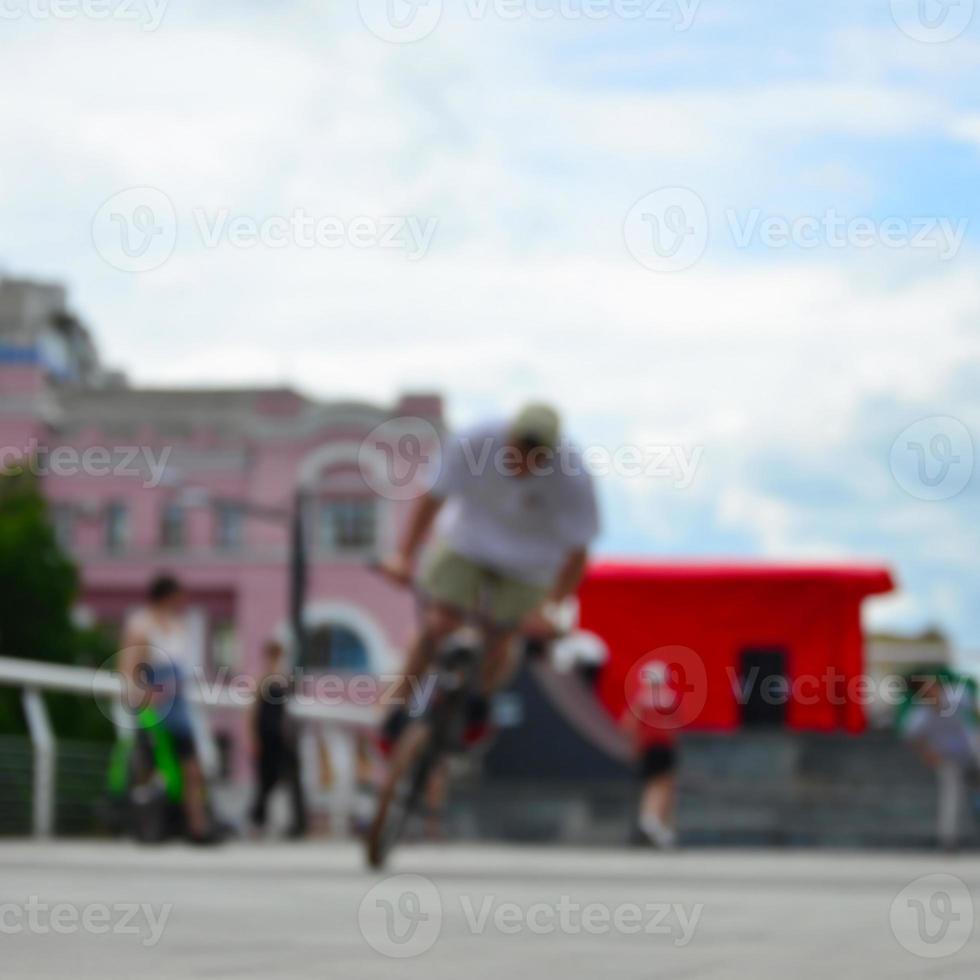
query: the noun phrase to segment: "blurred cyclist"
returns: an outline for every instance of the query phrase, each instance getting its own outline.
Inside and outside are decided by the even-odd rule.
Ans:
[[[382,563],[382,570],[395,582],[408,585],[416,575],[416,557],[434,525],[436,540],[421,568],[419,584],[426,601],[421,627],[408,652],[405,675],[390,695],[394,704],[402,706],[411,680],[426,672],[438,645],[461,626],[467,613],[478,612],[488,620],[487,655],[483,664],[483,694],[487,696],[507,682],[518,664],[514,635],[546,636],[554,632],[549,617],[553,606],[576,591],[586,565],[587,549],[598,533],[598,515],[592,480],[578,449],[563,440],[558,412],[543,404],[530,404],[511,420],[481,425],[458,436],[447,445],[438,477],[430,492],[418,500],[408,520],[400,549]],[[387,740],[395,741],[409,718],[405,707],[397,707],[384,727]],[[485,696],[472,706],[470,724],[478,729],[487,722],[488,702]]]
[[[178,580],[170,575],[164,574],[156,577],[149,586],[146,605],[133,613],[125,624],[120,669],[127,682],[128,703],[132,709],[146,705],[148,697],[162,715],[162,725],[171,737],[181,764],[184,790],[184,804],[188,835],[195,842],[211,842],[213,830],[205,802],[205,781],[196,751],[190,714],[183,690],[184,684],[191,671],[188,629],[184,614],[186,596]]]

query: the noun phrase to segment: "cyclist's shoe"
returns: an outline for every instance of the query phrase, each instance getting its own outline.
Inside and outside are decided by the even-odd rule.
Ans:
[[[463,735],[463,746],[468,749],[476,747],[490,738],[494,733],[495,729],[491,722],[491,706],[488,698],[479,694],[471,694],[468,698],[466,709],[466,722]]]
[[[399,739],[410,721],[409,713],[404,707],[400,706],[393,709],[383,723],[380,733],[380,747],[384,755],[389,755],[393,750]]]

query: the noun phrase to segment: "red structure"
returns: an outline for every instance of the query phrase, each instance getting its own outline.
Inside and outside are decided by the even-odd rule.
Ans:
[[[866,596],[890,592],[895,586],[887,568],[853,566],[607,562],[592,567],[581,589],[582,626],[599,634],[609,645],[612,654],[599,682],[600,698],[616,717],[623,713],[630,670],[658,649],[663,660],[680,665],[690,692],[689,711],[678,727],[727,731],[754,725],[783,725],[793,729],[862,731],[866,723],[860,688],[863,676],[863,637],[859,611]]]

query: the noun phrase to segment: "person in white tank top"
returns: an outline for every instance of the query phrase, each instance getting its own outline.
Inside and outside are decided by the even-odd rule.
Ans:
[[[161,724],[171,737],[181,763],[184,785],[184,802],[188,833],[193,841],[208,842],[214,837],[205,800],[205,781],[196,750],[189,711],[183,692],[184,681],[190,676],[189,639],[184,613],[185,593],[177,579],[169,575],[160,575],[151,582],[147,597],[147,604],[129,617],[124,632],[120,669],[128,688],[128,704],[132,710],[145,706],[148,694],[161,717]]]
[[[164,608],[160,609],[150,605],[133,612],[127,621],[126,632],[139,637],[145,645],[149,664],[156,666],[172,665],[184,672],[188,672],[188,651],[189,635],[182,612]]]

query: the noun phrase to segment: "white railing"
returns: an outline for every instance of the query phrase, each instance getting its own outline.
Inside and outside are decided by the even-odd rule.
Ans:
[[[51,836],[54,829],[56,790],[57,741],[50,723],[43,696],[46,691],[66,692],[111,701],[117,731],[124,727],[120,699],[122,688],[121,677],[115,672],[0,657],[0,686],[20,688],[34,755],[32,818],[33,833],[39,837]],[[355,802],[357,771],[357,735],[376,728],[379,719],[375,708],[346,704],[334,705],[290,704],[287,708],[300,724],[301,755],[308,798],[313,799],[319,782],[317,748],[321,744],[331,761],[333,776],[331,789],[325,798],[334,833],[342,833],[349,824]],[[218,752],[204,715],[204,709],[216,708],[248,711],[253,701],[236,691],[234,697],[227,689],[209,690],[206,698],[196,684],[187,684],[187,694],[198,752],[206,773],[213,776],[218,769]]]

